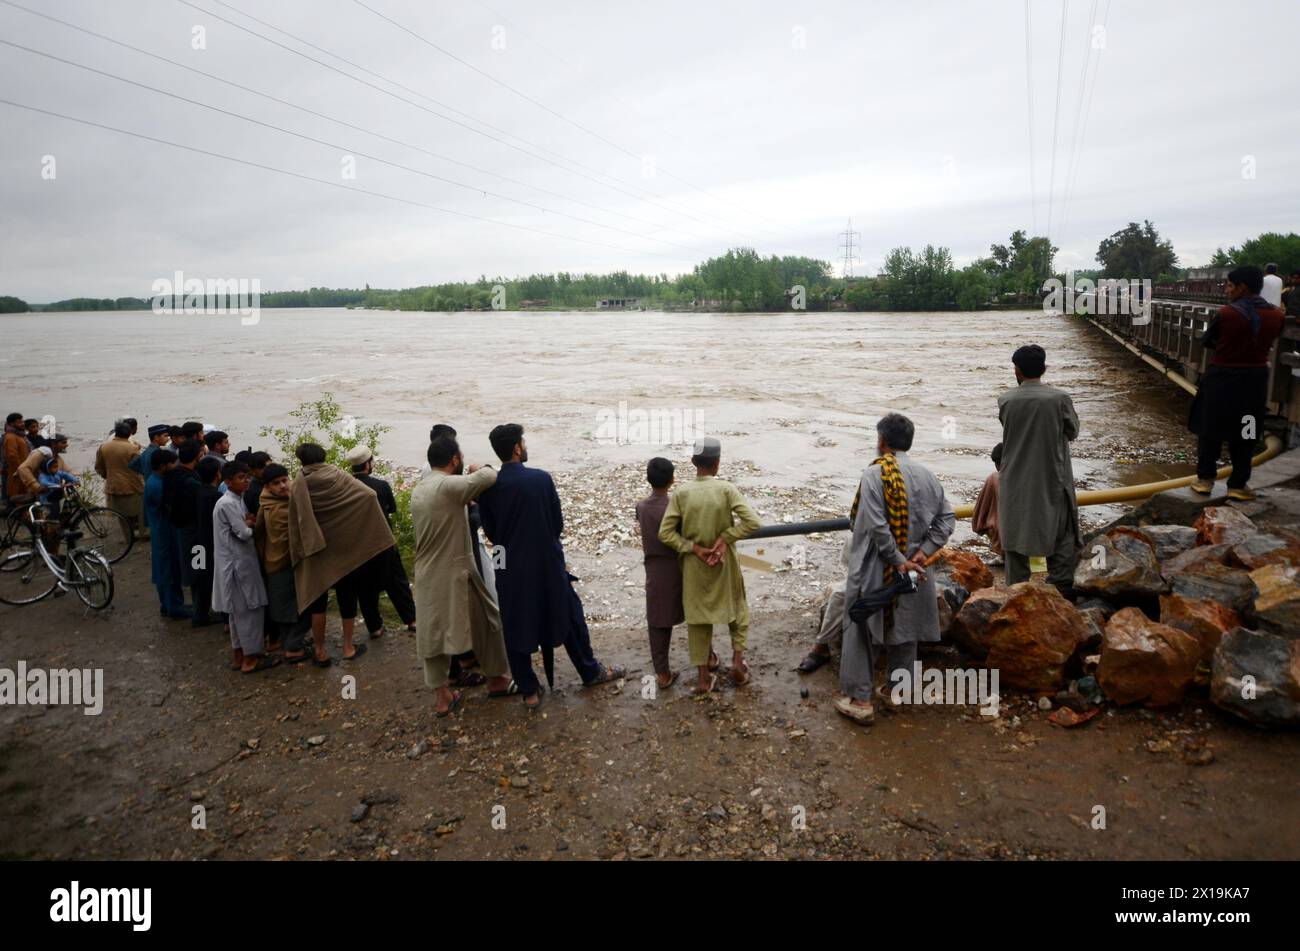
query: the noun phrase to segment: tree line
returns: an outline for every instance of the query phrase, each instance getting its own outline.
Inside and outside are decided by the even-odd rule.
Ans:
[[[306,290],[261,293],[261,308],[354,307],[408,311],[489,310],[499,301],[506,309],[591,309],[604,299],[636,299],[643,307],[681,310],[764,311],[845,309],[863,311],[922,311],[1034,306],[1042,299],[1044,282],[1055,275],[1056,248],[1045,237],[1014,230],[1006,244],[992,244],[987,255],[956,269],[949,248],[927,245],[919,250],[904,246],[890,250],[876,276],[859,278],[835,277],[830,262],[805,256],[762,256],[753,248],[733,248],[679,276],[634,274],[624,271],[601,274],[560,272],[512,278],[496,277],[400,289],[314,287]],[[1158,285],[1186,278],[1171,244],[1150,221],[1133,222],[1100,241],[1096,256],[1099,268],[1073,271],[1075,278],[1149,279]],[[1300,269],[1300,235],[1269,232],[1215,252],[1209,266],[1276,263],[1284,275]],[[34,306],[14,297],[0,297],[0,312],[149,310],[150,298],[77,298]]]

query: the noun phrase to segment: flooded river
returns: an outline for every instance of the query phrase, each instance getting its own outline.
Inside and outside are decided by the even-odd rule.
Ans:
[[[523,423],[533,463],[558,472],[642,463],[651,454],[685,460],[688,447],[664,450],[642,438],[717,434],[724,444],[724,462],[747,462],[747,481],[787,489],[814,483],[847,498],[874,449],[874,422],[888,410],[904,412],[918,425],[914,454],[935,470],[958,501],[969,500],[991,466],[986,455],[999,438],[996,396],[1014,383],[1010,355],[1022,343],[1037,342],[1048,351],[1047,381],[1072,393],[1083,427],[1075,448],[1076,476],[1092,488],[1187,472],[1186,396],[1078,319],[1025,312],[902,314],[428,313],[293,309],[263,311],[256,326],[242,326],[238,317],[76,313],[5,316],[8,344],[0,358],[4,410],[51,416],[71,438],[70,461],[84,467],[116,416],[136,416],[142,425],[199,419],[230,432],[233,448],[273,448],[257,431],[264,424],[284,424],[297,404],[330,392],[357,421],[388,425],[380,454],[398,465],[421,465],[431,422],[456,425],[469,461],[489,460],[488,430],[499,422]],[[638,431],[637,418],[662,421],[660,432]]]

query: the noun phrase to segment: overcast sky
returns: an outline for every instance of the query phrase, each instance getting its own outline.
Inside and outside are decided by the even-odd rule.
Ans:
[[[264,291],[326,285],[392,287],[563,270],[679,273],[733,245],[835,260],[847,218],[862,235],[857,273],[874,273],[891,246],[945,244],[961,266],[1020,228],[1047,234],[1062,248],[1057,266],[1092,267],[1098,241],[1131,220],[1151,219],[1188,266],[1264,230],[1294,231],[1300,218],[1300,74],[1293,55],[1300,10],[1296,2],[1069,1],[1061,58],[1061,1],[1033,0],[1028,84],[1023,0],[896,3],[817,0],[603,0],[362,0],[447,54],[349,0],[192,0],[205,14],[177,0],[12,0],[31,8],[319,113],[315,116],[0,3],[0,38],[327,142],[314,143],[12,47],[0,45],[0,98],[307,176],[297,178],[0,104],[0,291],[38,303],[70,296],[147,296],[158,277],[258,278]],[[243,10],[324,50],[314,50],[234,11]],[[282,48],[288,46],[364,79],[368,86]],[[347,155],[355,159],[355,179],[344,178]],[[219,18],[276,39],[278,47]]]

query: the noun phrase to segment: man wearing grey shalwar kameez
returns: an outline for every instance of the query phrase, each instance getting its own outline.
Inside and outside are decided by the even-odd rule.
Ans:
[[[914,437],[914,425],[906,417],[891,413],[877,423],[879,459],[863,472],[853,514],[843,619],[844,631],[840,672],[843,697],[836,701],[836,709],[857,722],[871,722],[874,715],[875,654],[882,646],[886,649],[889,675],[901,669],[912,675],[919,642],[936,642],[941,639],[934,581],[925,575],[924,561],[945,545],[955,526],[955,515],[936,476],[907,456]],[[889,611],[878,611],[860,626],[848,614],[856,598],[886,586],[886,565],[898,572],[917,572],[917,592],[898,596],[892,612],[892,624],[885,623]],[[907,532],[905,543],[900,546],[891,527],[886,506],[885,459],[891,455],[906,494]]]
[[[1032,560],[1045,559],[1049,582],[1067,592],[1072,585],[1077,549],[1082,547],[1069,443],[1079,435],[1079,420],[1069,394],[1040,382],[1045,369],[1045,350],[1034,344],[1019,348],[1012,357],[1018,386],[999,396],[999,417],[1003,427],[1003,453],[999,479],[999,528],[1006,565],[1006,583],[1010,585],[1029,580]]]
[[[250,480],[250,473],[246,463],[230,462],[223,467],[222,474],[227,490],[216,503],[213,514],[213,552],[214,582],[212,600],[213,608],[228,613],[232,651],[243,672],[251,672],[275,665],[265,656],[264,611],[268,601],[254,538],[253,519],[242,499]]]

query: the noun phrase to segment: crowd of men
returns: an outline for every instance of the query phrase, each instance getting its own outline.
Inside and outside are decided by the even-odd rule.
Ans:
[[[333,664],[325,643],[326,613],[331,589],[342,621],[342,661],[353,662],[367,650],[354,636],[359,611],[371,640],[385,635],[378,597],[385,591],[415,645],[439,718],[458,708],[466,687],[486,686],[489,698],[519,696],[532,712],[547,693],[532,664],[540,650],[549,681],[555,648],[563,647],[585,687],[617,680],[626,672],[596,660],[582,604],[562,551],[563,507],[550,474],[531,466],[522,425],[495,426],[488,439],[500,465],[467,465],[452,426],[434,425],[426,454],[428,467],[409,498],[415,548],[413,585],[401,563],[391,523],[397,508],[391,485],[374,475],[372,450],[360,445],[347,454],[348,471],[327,461],[326,449],[309,441],[296,446],[297,477],[263,451],[230,454],[229,435],[196,422],[150,426],[144,448],[134,440],[135,420],[119,420],[94,457],[110,507],[132,520],[149,539],[161,616],[200,627],[222,623],[229,633],[232,669],[252,674],[283,663]],[[876,424],[875,458],[864,470],[851,506],[844,581],[833,585],[816,644],[797,669],[811,673],[841,653],[839,713],[861,724],[873,722],[876,702],[890,703],[888,691],[876,688],[878,654],[884,656],[887,681],[916,668],[918,644],[940,640],[936,590],[925,569],[954,531],[955,516],[937,476],[909,455],[916,429],[907,417],[890,412]],[[724,675],[737,688],[752,680],[745,656],[750,615],[735,544],[759,529],[758,519],[735,485],[719,477],[722,444],[707,436],[693,446],[694,479],[677,485],[672,461],[657,456],[646,465],[650,494],[635,505],[644,553],[647,627],[652,665],[661,690],[678,681],[669,659],[673,627],[685,623],[694,694],[717,691]],[[1016,384],[997,400],[1003,438],[992,454],[995,467],[977,501],[974,526],[1005,561],[1008,585],[1040,577],[1070,596],[1080,535],[1070,448],[1080,424],[1069,394],[1043,383],[1047,354],[1028,344],[1012,355]],[[1227,497],[1248,501],[1253,437],[1241,428],[1242,417],[1263,421],[1269,352],[1280,334],[1284,313],[1262,296],[1263,272],[1246,266],[1228,276],[1229,300],[1212,321],[1205,339],[1213,354],[1188,422],[1199,443],[1196,492],[1210,492],[1224,441],[1233,464]],[[20,413],[5,418],[3,484],[9,497],[51,492],[72,476],[58,464],[68,440],[57,433],[44,440]],[[728,628],[732,657],[725,671],[711,640],[718,624]],[[854,620],[853,605],[874,599],[876,608]]]

